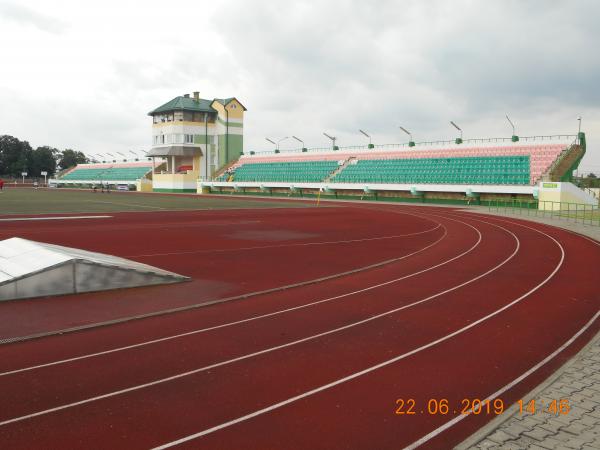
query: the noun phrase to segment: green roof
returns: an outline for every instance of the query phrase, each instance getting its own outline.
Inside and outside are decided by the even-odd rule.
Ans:
[[[190,97],[178,96],[148,113],[148,115],[153,115],[157,113],[179,110],[183,110],[203,112],[216,112],[211,106],[213,100],[200,99],[197,101]]]
[[[237,100],[238,102],[246,112],[247,109],[241,103],[241,102],[234,97],[232,97],[230,98],[221,99],[215,98],[213,101],[217,102],[225,106],[233,100]]]

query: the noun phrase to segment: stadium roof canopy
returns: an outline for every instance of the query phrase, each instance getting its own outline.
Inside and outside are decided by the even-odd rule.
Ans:
[[[172,283],[188,280],[187,277],[144,264],[109,255],[72,248],[32,241],[20,238],[11,238],[0,242],[0,301],[5,300],[77,293]]]

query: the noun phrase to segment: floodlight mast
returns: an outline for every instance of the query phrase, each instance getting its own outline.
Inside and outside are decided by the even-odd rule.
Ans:
[[[463,132],[461,128],[453,121],[450,121],[451,125],[457,129],[459,132],[460,130],[460,137],[455,139],[455,144],[462,144],[463,142]]]
[[[337,137],[330,136],[330,135],[324,132],[323,131],[323,135],[324,135],[332,141],[332,149],[335,150],[336,145],[336,141]]]
[[[581,116],[578,116],[577,121],[578,119],[578,136],[581,131],[582,116],[581,118]]]
[[[415,142],[413,140],[412,133],[406,129],[402,126],[399,126],[400,129],[409,136],[409,144],[408,142],[409,147],[413,147],[415,146]]]
[[[277,150],[279,150],[279,146],[281,142],[289,138],[287,135],[286,137],[284,137],[278,140],[277,143]]]
[[[462,129],[455,123],[456,122],[450,121],[450,124],[460,132],[460,138],[462,139],[463,137],[463,133]]]
[[[372,143],[371,136],[364,131],[360,129],[358,131],[369,139],[369,145],[373,144]]]
[[[519,137],[516,134],[515,130],[515,126],[509,117],[507,113],[506,115],[506,118],[512,128],[512,132],[511,141],[513,142],[517,142],[519,141]]]
[[[401,126],[398,127],[402,130],[402,131],[408,135],[409,135],[410,141],[412,141],[413,140],[411,132],[408,131],[408,130]]]
[[[301,143],[303,151],[305,148],[304,141],[301,139],[293,135],[292,138]]]
[[[515,136],[515,127],[513,123],[507,114],[506,113],[506,118],[510,125],[511,125],[512,129],[512,135]]]

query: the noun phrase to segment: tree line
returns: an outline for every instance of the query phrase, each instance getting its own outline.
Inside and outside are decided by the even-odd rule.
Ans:
[[[28,141],[22,141],[12,136],[6,135],[0,135],[0,175],[11,177],[20,177],[22,172],[27,172],[30,178],[40,177],[42,171],[46,171],[48,176],[52,176],[59,170],[74,166],[74,165],[89,162],[87,157],[82,152],[71,149],[60,150],[49,146],[41,146],[33,149]]]

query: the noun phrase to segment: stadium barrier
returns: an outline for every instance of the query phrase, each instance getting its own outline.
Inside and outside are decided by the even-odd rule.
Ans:
[[[571,222],[600,227],[600,208],[596,205],[551,201],[519,201],[521,200],[507,201],[498,200],[489,202],[488,209],[491,212],[497,212],[510,214],[563,220]]]

